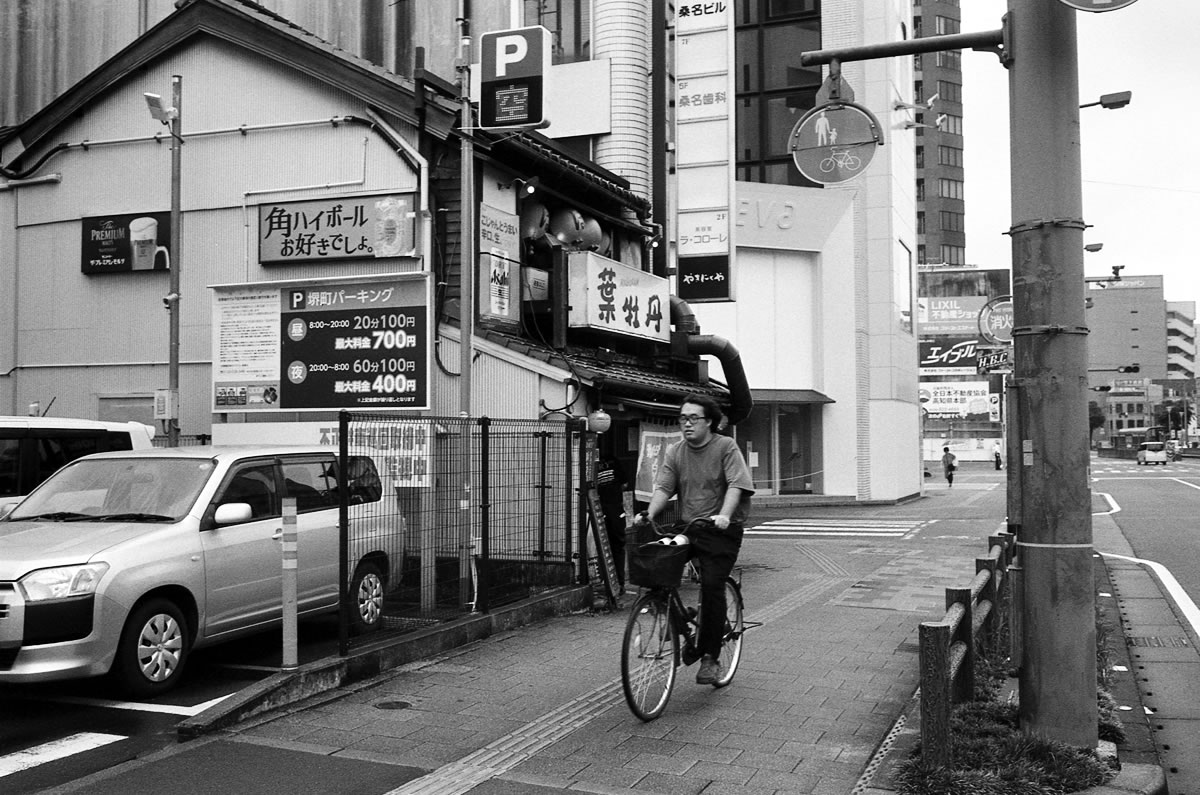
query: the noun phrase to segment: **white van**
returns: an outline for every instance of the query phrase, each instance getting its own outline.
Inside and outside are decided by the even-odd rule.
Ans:
[[[16,503],[62,466],[82,456],[97,452],[151,448],[156,428],[137,422],[114,422],[52,417],[20,416],[0,416],[0,515],[6,507]]]
[[[1137,454],[1137,465],[1146,465],[1158,463],[1166,465],[1168,461],[1168,454],[1166,446],[1163,442],[1143,442],[1139,447]]]

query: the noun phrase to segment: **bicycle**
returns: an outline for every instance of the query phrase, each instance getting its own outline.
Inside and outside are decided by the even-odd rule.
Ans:
[[[680,664],[691,665],[702,657],[697,647],[700,617],[698,608],[685,607],[678,589],[689,549],[687,545],[665,545],[656,540],[631,547],[629,552],[628,581],[645,589],[632,606],[623,638],[621,672],[625,698],[634,715],[647,722],[660,716],[668,703]],[[742,655],[745,626],[743,614],[744,606],[739,583],[731,576],[726,578],[726,620],[720,656],[721,677],[712,685],[717,688],[725,687],[733,680]],[[687,534],[697,529],[713,526],[711,520],[699,519],[665,532],[652,523],[653,532],[663,538]]]

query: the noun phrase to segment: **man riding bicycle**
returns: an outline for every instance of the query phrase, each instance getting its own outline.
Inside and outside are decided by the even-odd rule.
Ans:
[[[699,649],[703,656],[696,680],[697,684],[714,684],[721,676],[719,658],[726,614],[725,581],[735,565],[742,541],[750,499],[754,491],[750,472],[740,451],[732,438],[715,433],[724,415],[715,401],[705,395],[689,394],[683,401],[678,420],[684,439],[669,447],[655,479],[654,490],[645,517],[652,521],[661,513],[672,496],[678,495],[681,521],[688,522],[701,518],[711,519],[713,526],[691,532],[689,558],[698,558],[700,563],[701,592]]]

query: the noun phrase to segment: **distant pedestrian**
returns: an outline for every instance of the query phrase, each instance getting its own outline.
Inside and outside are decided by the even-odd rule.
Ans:
[[[955,455],[950,452],[950,448],[947,446],[943,448],[944,453],[941,459],[943,467],[944,475],[950,488],[953,485],[954,473],[957,467],[957,460]]]
[[[995,469],[998,471],[1002,469],[1002,448],[1000,442],[996,441],[993,446],[992,451],[994,459]]]

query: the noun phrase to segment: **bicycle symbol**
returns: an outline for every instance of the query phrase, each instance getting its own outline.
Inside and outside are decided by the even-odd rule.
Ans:
[[[819,166],[821,172],[828,173],[834,170],[835,166],[850,171],[855,171],[862,166],[862,162],[860,158],[853,154],[847,149],[842,149],[832,148],[829,156],[820,161]]]

